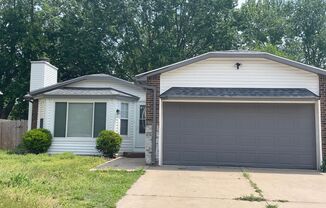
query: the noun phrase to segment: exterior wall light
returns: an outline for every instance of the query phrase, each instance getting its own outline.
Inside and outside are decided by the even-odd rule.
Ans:
[[[234,64],[236,65],[235,66],[238,71],[239,69],[242,64],[238,62]]]

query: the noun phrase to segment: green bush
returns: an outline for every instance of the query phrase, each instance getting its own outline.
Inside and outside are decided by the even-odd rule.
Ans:
[[[117,133],[113,131],[104,130],[100,132],[100,133],[96,140],[96,148],[104,155],[112,158],[116,152],[117,153],[119,151],[122,140],[122,137]]]
[[[325,159],[322,163],[321,167],[320,168],[321,172],[326,172],[326,161]]]
[[[33,153],[37,154],[47,152],[51,144],[52,140],[52,136],[50,132],[46,129],[32,129],[24,134],[23,139],[23,145],[27,150],[29,153]]]

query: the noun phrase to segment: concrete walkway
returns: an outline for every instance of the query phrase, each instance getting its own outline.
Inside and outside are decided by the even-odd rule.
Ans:
[[[264,197],[269,201],[265,202],[252,202],[237,200],[235,198],[252,195],[258,196],[248,179],[243,176],[242,168],[224,168],[178,167],[166,166],[147,169],[145,174],[137,181],[127,193],[125,197],[120,200],[117,205],[118,208],[150,208],[148,207],[164,208],[168,207],[175,208],[185,208],[191,207],[202,208],[219,207],[264,208],[269,204],[277,204],[279,208],[305,207],[309,208],[320,207],[326,207],[326,200],[325,196],[326,190],[326,176],[315,171],[310,171],[288,170],[280,171],[261,169],[249,169],[245,171],[249,173],[251,179],[263,192]],[[273,201],[276,200],[288,200],[289,202],[284,203]]]
[[[147,169],[147,167],[145,163],[145,159],[143,158],[130,158],[121,157],[114,159],[100,165],[93,169],[91,170],[102,170],[109,169],[122,170],[133,171],[139,169]]]

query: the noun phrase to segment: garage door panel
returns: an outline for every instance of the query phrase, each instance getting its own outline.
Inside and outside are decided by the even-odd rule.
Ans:
[[[305,168],[314,169],[316,165],[315,135],[314,114],[314,106],[311,104],[248,104],[194,103],[164,103],[163,108],[163,164],[190,165],[228,165],[262,167],[297,168]]]

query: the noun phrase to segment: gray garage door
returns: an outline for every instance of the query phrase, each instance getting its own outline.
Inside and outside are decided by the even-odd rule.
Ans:
[[[254,104],[188,103],[165,103],[163,106],[163,163],[177,165],[223,165],[257,167],[294,168],[315,169],[316,165],[316,153],[314,115],[314,106],[310,104]]]

